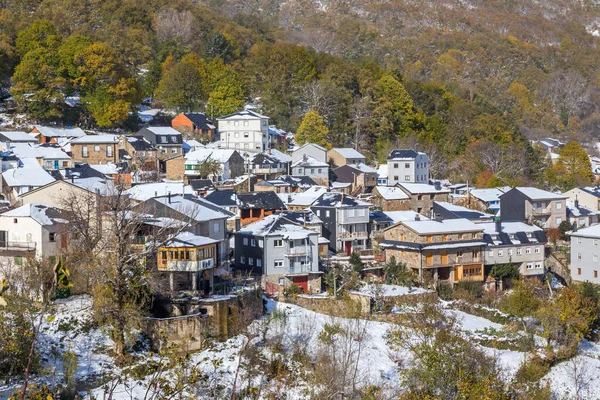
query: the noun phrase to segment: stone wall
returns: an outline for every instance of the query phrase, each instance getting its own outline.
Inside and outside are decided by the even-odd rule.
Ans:
[[[211,337],[223,341],[241,332],[253,321],[261,316],[263,312],[262,290],[254,290],[237,295],[215,296],[185,305],[189,314],[170,318],[146,318],[145,332],[151,340],[153,350],[160,351],[171,345],[179,346],[178,351],[196,351],[202,349],[205,339]]]

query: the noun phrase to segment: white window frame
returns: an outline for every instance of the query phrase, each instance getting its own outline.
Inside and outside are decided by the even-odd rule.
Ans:
[[[279,260],[274,260],[274,262],[273,264],[275,268],[283,268],[284,266],[284,260],[282,259],[277,259]]]
[[[254,266],[254,259],[251,257],[249,257],[248,260],[248,265],[253,266]]]
[[[283,247],[283,239],[274,239],[274,247]]]
[[[245,237],[243,239],[243,245],[246,246],[248,245],[248,239],[249,238]]]
[[[253,237],[250,242],[252,247],[256,247],[256,241]]]
[[[241,256],[240,259],[240,263],[245,264],[245,256]]]
[[[525,250],[525,254],[531,254],[531,248],[529,247],[528,246]]]

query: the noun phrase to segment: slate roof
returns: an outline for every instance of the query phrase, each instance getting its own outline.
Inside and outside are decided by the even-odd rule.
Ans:
[[[15,217],[30,217],[43,226],[50,226],[56,224],[65,224],[69,222],[65,218],[65,213],[59,209],[42,203],[30,203],[6,212],[2,214],[2,216]]]
[[[291,185],[291,186],[298,187],[310,187],[319,185],[309,176],[298,176],[282,175],[276,178]]]
[[[411,159],[412,159],[416,158],[419,154],[418,152],[414,150],[398,149],[396,150],[392,150],[390,154],[387,159],[390,160]]]
[[[214,189],[214,186],[211,180],[207,179],[191,179],[193,180],[189,180],[189,185],[195,190],[210,190]]]
[[[421,251],[424,250],[444,249],[461,248],[467,248],[485,246],[487,243],[481,240],[463,241],[451,241],[441,242],[421,243],[387,240],[382,241],[379,245],[384,248],[389,248],[415,250]]]
[[[593,187],[579,187],[580,190],[592,195],[598,198],[600,198],[600,187],[596,186],[591,186]]]
[[[34,143],[38,141],[31,135],[25,132],[19,131],[0,131],[0,141],[13,142],[32,142]]]
[[[536,226],[527,224],[522,222],[512,221],[505,222],[501,222],[501,228],[500,232],[496,232],[496,223],[494,222],[476,224],[484,229],[484,240],[490,245],[503,246],[525,244],[546,243],[547,239],[542,229]]]
[[[345,158],[349,158],[354,159],[356,158],[365,159],[365,156],[364,156],[356,150],[352,148],[332,148],[331,151],[335,151],[336,152]]]
[[[237,195],[234,189],[227,189],[225,190],[216,190],[203,198],[210,202],[219,206],[226,207],[237,207]]]
[[[204,130],[209,130],[214,129],[214,125],[213,127],[212,122],[206,115],[202,113],[184,113],[185,117],[186,117],[198,128]]]
[[[342,193],[332,192],[328,192],[321,195],[312,205],[316,207],[350,207],[371,206],[371,204],[357,199],[351,196]]]
[[[567,196],[562,195],[540,189],[533,187],[516,187],[515,189],[522,193],[531,200],[549,200],[566,199]]]
[[[284,204],[274,191],[268,191],[266,192],[261,192],[241,193],[237,195],[238,200],[237,201],[238,207],[242,209],[251,208],[259,208],[267,210],[283,210],[286,208]]]
[[[142,136],[138,135],[133,135],[129,136],[125,136],[130,145],[137,151],[151,150],[155,150],[155,147]]]
[[[263,236],[274,235],[281,236],[292,239],[302,239],[314,235],[319,235],[314,231],[306,228],[294,220],[287,218],[286,213],[276,213],[268,216],[260,220],[250,224],[241,229],[238,233],[242,235],[248,235]]]

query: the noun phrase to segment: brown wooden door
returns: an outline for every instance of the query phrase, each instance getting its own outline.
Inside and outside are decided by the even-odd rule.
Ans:
[[[448,263],[448,256],[446,252],[443,252],[441,256],[441,261],[443,265],[449,264]]]
[[[459,282],[460,280],[460,275],[462,268],[458,266],[455,266],[454,271],[454,282]]]
[[[432,253],[426,253],[426,262],[427,266],[432,266],[433,264],[433,257]]]

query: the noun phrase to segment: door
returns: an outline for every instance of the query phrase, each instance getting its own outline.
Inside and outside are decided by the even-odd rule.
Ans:
[[[454,269],[454,282],[459,282],[461,277],[460,276],[462,271],[462,267],[460,266],[455,266]]]
[[[293,283],[299,286],[303,293],[308,293],[308,276],[298,276],[293,278]]]
[[[448,263],[448,256],[446,252],[443,252],[441,255],[441,261],[443,265],[449,264]]]
[[[56,160],[54,162],[54,169],[59,169],[59,162],[60,161]]]
[[[346,241],[345,243],[344,241],[345,247],[345,253],[348,255],[350,255],[352,251],[352,242],[350,241]]]
[[[433,257],[432,253],[428,252],[430,253],[426,253],[426,265],[428,266],[432,266],[433,264]]]
[[[7,231],[0,231],[0,247],[7,247]]]

